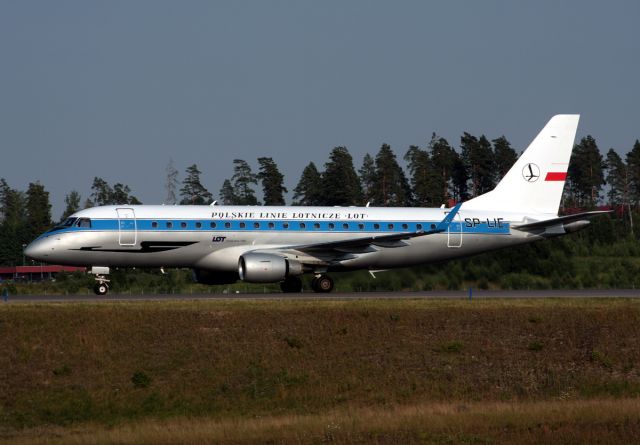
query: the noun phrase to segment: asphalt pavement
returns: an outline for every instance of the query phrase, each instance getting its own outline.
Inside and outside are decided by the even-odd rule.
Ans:
[[[146,301],[198,300],[227,300],[231,299],[246,300],[276,299],[289,300],[312,299],[348,300],[399,299],[470,299],[486,299],[490,298],[501,299],[558,298],[640,298],[640,289],[597,289],[575,290],[506,290],[494,291],[473,289],[470,296],[469,290],[461,291],[431,291],[409,292],[336,292],[328,294],[321,294],[309,292],[291,294],[277,293],[238,293],[228,294],[222,293],[200,294],[144,294],[140,295],[122,294],[109,294],[105,296],[87,295],[30,295],[8,296],[6,303],[73,302]]]

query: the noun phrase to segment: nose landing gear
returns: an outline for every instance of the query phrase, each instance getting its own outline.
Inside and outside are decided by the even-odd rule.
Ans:
[[[109,287],[107,283],[108,279],[107,281],[97,282],[95,283],[94,288],[94,293],[97,295],[105,295],[109,292]],[[98,280],[98,277],[96,277],[96,280]]]
[[[110,271],[108,267],[92,267],[89,273],[95,275],[96,282],[93,289],[95,294],[100,295],[106,295],[109,290],[109,285],[107,284],[111,281],[106,277]]]

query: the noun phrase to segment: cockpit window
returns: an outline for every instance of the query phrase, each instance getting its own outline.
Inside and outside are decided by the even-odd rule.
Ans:
[[[67,228],[72,226],[76,222],[77,218],[73,217],[69,217],[71,218],[67,218],[64,222],[62,222],[51,229],[48,231],[51,232]]]
[[[76,224],[77,227],[86,228],[91,228],[91,220],[88,218],[79,218]]]

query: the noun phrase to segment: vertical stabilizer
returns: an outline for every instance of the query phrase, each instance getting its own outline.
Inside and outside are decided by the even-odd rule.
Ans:
[[[495,188],[489,192],[464,203],[463,209],[498,209],[528,213],[557,214],[561,199],[580,115],[555,115],[541,131]]]

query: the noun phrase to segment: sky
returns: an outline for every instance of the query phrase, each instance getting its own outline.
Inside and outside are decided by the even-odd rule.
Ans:
[[[165,198],[165,168],[172,158],[182,180],[189,165],[198,164],[204,184],[216,197],[224,180],[233,175],[233,159],[245,159],[257,170],[257,157],[273,157],[292,191],[310,160],[322,169],[333,146],[347,146],[358,169],[366,152],[374,155],[383,143],[390,144],[400,160],[411,144],[425,147],[434,131],[457,147],[463,132],[495,138],[504,135],[520,153],[553,114],[581,113],[578,137],[593,134],[603,154],[612,146],[623,156],[640,136],[640,1],[442,1],[224,1],[158,0],[66,1],[0,0],[0,175],[13,187],[25,191],[30,182],[40,181],[51,194],[54,220],[63,212],[65,194],[77,189],[85,200],[95,176],[129,185],[133,194],[146,204],[161,204]]]

